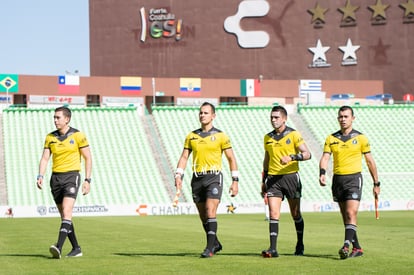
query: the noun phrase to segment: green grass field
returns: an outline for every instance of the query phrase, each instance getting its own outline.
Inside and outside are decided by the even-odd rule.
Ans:
[[[363,257],[353,259],[339,260],[337,252],[343,241],[344,232],[339,213],[304,213],[305,225],[305,256],[301,257],[293,256],[296,237],[293,223],[288,213],[281,216],[278,244],[279,258],[264,259],[260,255],[261,250],[268,247],[268,224],[264,219],[264,214],[231,214],[218,216],[219,226],[218,236],[223,244],[223,250],[212,258],[203,259],[198,257],[205,246],[205,237],[197,215],[179,216],[115,217],[74,217],[75,228],[84,256],[79,258],[52,259],[48,250],[49,246],[56,241],[59,222],[58,218],[0,219],[0,274],[208,274],[351,274],[414,274],[414,257],[410,250],[414,248],[414,211],[383,211],[379,220],[375,220],[373,212],[360,212],[359,219],[358,235],[365,252]],[[67,239],[63,250],[64,254],[68,253],[71,247]]]

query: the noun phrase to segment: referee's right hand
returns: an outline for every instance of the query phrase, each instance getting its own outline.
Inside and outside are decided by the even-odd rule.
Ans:
[[[320,175],[319,182],[321,187],[322,186],[326,186],[326,175]]]
[[[38,176],[37,179],[37,185],[38,189],[40,189],[41,191],[43,182],[43,176]]]

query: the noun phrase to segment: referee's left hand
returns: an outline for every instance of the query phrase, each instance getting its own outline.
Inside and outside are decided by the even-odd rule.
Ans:
[[[87,195],[90,191],[90,183],[86,181],[85,180],[82,186],[82,193],[83,195]]]
[[[229,193],[231,197],[235,197],[238,193],[238,183],[237,181],[233,181],[233,182],[229,190]]]

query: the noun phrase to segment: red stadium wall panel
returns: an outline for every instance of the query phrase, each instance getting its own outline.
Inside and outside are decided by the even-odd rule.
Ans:
[[[293,1],[281,0],[224,0],[174,0],[170,1],[158,0],[147,1],[141,0],[108,1],[90,0],[90,58],[91,76],[134,76],[166,78],[192,77],[206,79],[263,79],[263,86],[269,80],[283,80],[314,79],[344,81],[384,81],[384,92],[393,94],[397,99],[414,88],[414,79],[409,75],[414,69],[414,64],[410,58],[414,53],[414,19],[414,11],[394,3],[386,8],[378,6],[375,1],[353,0],[350,7],[344,0]],[[260,96],[265,96],[277,90],[269,91],[264,86]],[[336,93],[342,93],[347,87],[335,86]],[[230,88],[230,94],[239,90]],[[368,94],[378,93],[371,89]]]

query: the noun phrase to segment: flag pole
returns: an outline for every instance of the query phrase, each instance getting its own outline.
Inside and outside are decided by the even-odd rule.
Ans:
[[[7,104],[6,105],[8,109],[9,106],[9,87],[10,86],[6,85],[6,92]]]
[[[156,99],[155,92],[156,94],[155,89],[155,79],[153,76],[152,81],[153,96],[153,104],[155,107],[156,103]]]

